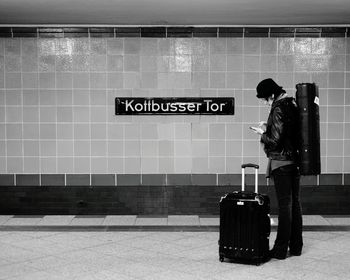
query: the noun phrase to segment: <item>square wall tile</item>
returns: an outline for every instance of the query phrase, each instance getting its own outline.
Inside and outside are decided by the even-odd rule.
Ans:
[[[91,182],[92,186],[115,186],[115,180],[116,182],[115,174],[92,174],[91,177]]]
[[[91,173],[102,174],[106,173],[108,169],[108,161],[107,157],[103,156],[98,156],[100,157],[93,157],[90,159],[91,163],[91,169],[90,171]]]
[[[175,167],[174,157],[160,157],[159,159],[158,157],[159,171],[160,173],[165,174],[171,174],[175,173]]]
[[[137,186],[141,185],[141,176],[138,174],[118,174],[117,177],[117,182],[118,186]]]
[[[174,160],[175,168],[175,173],[191,173],[192,167],[192,158],[190,157],[175,157],[175,162]]]
[[[159,171],[159,165],[158,158],[156,157],[141,157],[141,173],[146,174],[153,174],[153,173],[157,174]]]
[[[19,186],[39,186],[40,184],[40,182],[39,175],[35,174],[31,175],[32,174],[17,174],[16,177],[16,185]]]
[[[3,143],[0,148],[0,156],[4,158],[3,168],[8,172],[33,172],[37,170],[44,173],[110,173],[183,174],[217,172],[240,173],[240,163],[248,158],[256,159],[265,165],[265,156],[259,146],[257,138],[246,129],[249,125],[268,118],[268,109],[262,106],[256,98],[255,87],[260,80],[270,77],[286,89],[289,95],[294,96],[296,82],[316,82],[320,89],[321,136],[323,172],[341,173],[347,170],[348,154],[347,143],[350,118],[348,91],[349,84],[347,39],[343,38],[281,37],[283,32],[290,35],[295,30],[273,29],[274,38],[243,38],[221,37],[224,31],[232,37],[233,31],[242,33],[243,29],[197,28],[194,32],[195,38],[177,38],[173,32],[173,38],[140,38],[141,34],[148,36],[165,36],[165,29],[118,28],[112,30],[116,36],[134,36],[138,37],[98,38],[92,29],[92,38],[28,38],[0,40],[3,55],[0,60],[0,138]],[[196,97],[235,96],[235,116],[115,116],[114,102],[116,97]],[[253,36],[257,30],[249,29],[246,35]]]
[[[69,186],[89,186],[90,184],[90,175],[88,174],[67,174],[66,177],[66,185]]]
[[[65,175],[63,174],[42,174],[41,177],[41,185],[44,186],[65,186]]]
[[[13,186],[14,184],[14,175],[10,174],[0,174],[0,186]]]
[[[225,157],[211,157],[210,155],[209,160],[209,173],[215,173],[213,174],[220,173],[224,173],[226,168],[225,163]]]
[[[57,165],[56,173],[68,173],[73,171],[74,173],[74,158],[72,157],[59,157],[56,159]],[[52,172],[51,170],[50,172]]]

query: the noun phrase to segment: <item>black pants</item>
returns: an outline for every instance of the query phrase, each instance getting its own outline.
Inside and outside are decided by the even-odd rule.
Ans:
[[[278,205],[278,224],[277,235],[273,249],[278,256],[286,256],[288,248],[289,247],[291,253],[301,253],[303,244],[302,235],[302,213],[300,201],[300,186],[299,181],[300,177],[298,169],[295,165],[287,165],[277,169],[272,172],[276,193]]]

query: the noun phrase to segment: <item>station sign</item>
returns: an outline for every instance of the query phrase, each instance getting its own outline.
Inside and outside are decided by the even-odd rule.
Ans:
[[[234,98],[221,97],[191,98],[134,98],[123,98],[119,97],[115,99],[115,114],[118,115],[191,115],[234,115]]]

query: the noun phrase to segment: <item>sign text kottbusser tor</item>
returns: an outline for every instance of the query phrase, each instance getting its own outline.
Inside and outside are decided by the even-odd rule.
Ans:
[[[211,98],[115,98],[115,111],[116,115],[164,115],[187,114],[223,115],[234,115],[234,98],[218,97]]]

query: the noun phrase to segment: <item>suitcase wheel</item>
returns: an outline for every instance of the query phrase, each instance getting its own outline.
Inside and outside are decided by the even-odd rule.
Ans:
[[[220,256],[219,259],[220,262],[223,262],[224,261],[224,257]]]

